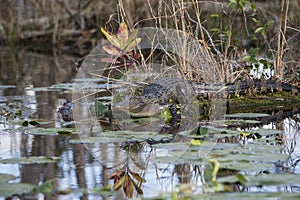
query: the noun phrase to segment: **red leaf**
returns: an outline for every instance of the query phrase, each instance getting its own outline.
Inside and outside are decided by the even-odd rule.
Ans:
[[[125,22],[122,22],[119,27],[118,30],[118,34],[117,36],[121,45],[122,48],[125,48],[126,42],[127,44],[128,36],[128,30],[127,26]]]
[[[117,177],[121,177],[124,173],[126,171],[122,170],[118,170],[114,172],[108,176],[108,179],[115,179]]]
[[[113,63],[117,64],[122,63],[116,59],[110,58],[103,58],[102,57],[101,62],[112,63]]]
[[[127,173],[125,176],[124,186],[123,184],[123,189],[125,194],[128,198],[132,198],[134,189],[134,186],[133,181]]]
[[[105,52],[111,55],[114,55],[119,57],[122,56],[122,51],[114,46],[110,45],[111,46],[104,46],[102,47]]]

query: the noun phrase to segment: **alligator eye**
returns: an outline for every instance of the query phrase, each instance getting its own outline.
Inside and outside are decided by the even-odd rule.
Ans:
[[[143,109],[146,105],[146,104],[141,97],[134,96],[130,98],[129,103],[129,111],[132,112],[137,113],[143,110]]]

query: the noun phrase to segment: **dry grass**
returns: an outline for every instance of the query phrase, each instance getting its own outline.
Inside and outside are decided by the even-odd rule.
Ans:
[[[162,65],[168,65],[170,69],[177,72],[176,76],[192,80],[214,82],[234,82],[243,75],[250,73],[243,67],[250,64],[242,60],[244,56],[248,54],[250,47],[255,47],[261,50],[256,59],[264,58],[273,61],[273,66],[277,78],[287,80],[291,77],[285,75],[285,69],[294,68],[300,63],[295,58],[294,53],[288,41],[295,37],[299,34],[299,30],[288,25],[292,15],[288,12],[290,7],[295,8],[299,7],[297,1],[282,1],[281,10],[281,16],[277,16],[263,8],[264,5],[257,3],[257,11],[253,11],[248,4],[241,12],[227,7],[226,3],[221,2],[186,0],[161,0],[147,1],[147,7],[145,1],[139,0],[130,1],[126,0],[119,0],[118,6],[119,10],[119,16],[134,28],[138,28],[146,26],[152,26],[159,30],[172,29],[178,32],[178,35],[174,35],[168,42],[172,47],[170,53],[170,49],[160,49],[160,54],[163,50],[163,56],[159,56]],[[254,25],[251,18],[255,12],[258,19],[265,23],[274,19],[274,25],[267,31],[267,35],[256,34]],[[144,62],[153,63],[157,57],[153,49],[152,53],[145,55]],[[222,32],[217,33],[212,31],[213,25],[217,26]],[[292,38],[288,38],[287,32],[294,30]],[[210,15],[216,13],[223,17],[215,18]],[[297,9],[292,12],[297,14]],[[197,43],[190,42],[191,39]],[[294,15],[293,21],[297,18]],[[252,42],[255,44],[248,44]],[[143,4],[144,6],[138,7]]]

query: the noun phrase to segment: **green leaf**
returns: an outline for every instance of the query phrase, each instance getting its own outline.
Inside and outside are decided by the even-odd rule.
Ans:
[[[256,11],[256,5],[253,3],[251,3],[251,7],[254,12]]]
[[[257,24],[258,22],[258,21],[255,17],[251,17],[251,20]]]
[[[274,24],[274,21],[272,20],[270,21],[268,21],[265,25],[266,28],[268,28]]]
[[[211,17],[220,17],[218,13],[214,13],[209,16]]]
[[[25,193],[29,193],[32,192],[35,186],[35,185],[24,183],[0,183],[0,196],[4,197],[8,197],[19,194],[20,195]]]
[[[206,135],[208,132],[208,127],[201,126],[200,131],[200,135]]]
[[[85,144],[106,143],[117,143],[129,141],[144,141],[148,139],[151,139],[155,141],[160,141],[164,139],[171,138],[173,137],[170,135],[163,135],[159,134],[156,132],[145,132],[125,131],[107,131],[109,132],[105,132],[101,133],[101,136],[93,137],[89,137],[77,139],[73,139],[69,141],[72,143],[77,144],[81,144],[81,143]]]
[[[244,185],[250,180],[246,179],[248,178],[246,177],[242,174],[237,174],[236,176],[238,181],[242,184]]]
[[[243,175],[239,174],[235,176],[231,176],[220,178],[219,177],[218,182],[223,183],[236,183],[238,182],[243,185],[248,187],[251,186],[269,186],[284,185],[299,184],[300,182],[300,174],[285,174],[287,173],[279,174],[275,174],[269,173],[271,174],[259,174],[255,176],[251,175]]]
[[[296,192],[267,192],[259,191],[257,192],[235,192],[221,193],[209,194],[195,195],[194,194],[192,199],[200,199],[219,200],[256,200],[254,199],[261,200],[273,200],[271,199],[281,200],[285,199],[292,200],[299,200],[300,198],[300,194]],[[163,198],[161,199],[165,199],[167,198]]]
[[[249,55],[245,55],[244,57],[243,55],[242,61],[245,62],[250,61],[251,60],[251,56]]]
[[[245,131],[248,133],[257,133],[262,136],[267,136],[278,135],[282,133],[282,130],[272,129],[259,129],[255,130]]]
[[[46,182],[40,185],[33,188],[33,191],[39,193],[51,193],[53,189],[52,183],[51,182],[53,181],[46,181]]]
[[[206,164],[204,172],[204,178],[205,182],[209,184],[210,183],[212,182],[213,178],[212,173],[214,169],[214,167],[212,163],[207,163],[209,164]]]
[[[32,128],[34,129],[27,130],[27,132],[25,133],[32,135],[49,135],[66,134],[74,134],[74,129],[70,128]]]
[[[219,32],[221,30],[218,28],[211,28],[210,31],[215,32]]]
[[[116,38],[116,35],[113,34],[108,31],[104,28],[102,26],[101,30],[102,32],[110,43],[114,46],[118,48],[122,48],[122,45],[119,40],[117,36]]]
[[[8,174],[0,174],[0,183],[2,183],[7,182],[16,178],[15,176]]]
[[[256,33],[263,32],[265,29],[265,27],[260,27],[256,29],[255,32]]]
[[[33,126],[39,126],[41,124],[39,122],[35,121],[29,121],[29,124]]]
[[[60,135],[69,136],[73,134],[73,132],[68,130],[60,130],[56,132]]]
[[[111,187],[109,184],[108,186],[103,188],[89,189],[87,191],[88,194],[91,194],[105,196],[110,196],[116,193],[109,188]]]
[[[140,45],[141,39],[142,38],[137,38],[135,39],[129,43],[126,47],[125,52],[129,52],[133,50],[139,43]]]
[[[235,113],[233,114],[227,114],[226,117],[233,118],[255,118],[266,117],[270,116],[269,114],[259,113]]]
[[[30,123],[26,120],[22,123],[22,127],[23,126],[27,127],[29,124]]]
[[[139,29],[133,29],[130,33],[128,38],[126,42],[126,46],[128,46],[131,42],[137,38],[138,30]]]

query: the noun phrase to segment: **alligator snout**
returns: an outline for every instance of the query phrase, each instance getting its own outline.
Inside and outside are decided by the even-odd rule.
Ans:
[[[112,109],[115,110],[127,112],[129,112],[132,117],[148,117],[157,115],[163,112],[168,106],[168,105],[151,104],[146,104],[143,100],[141,96],[133,96],[131,97],[127,96],[121,101],[112,105]]]

